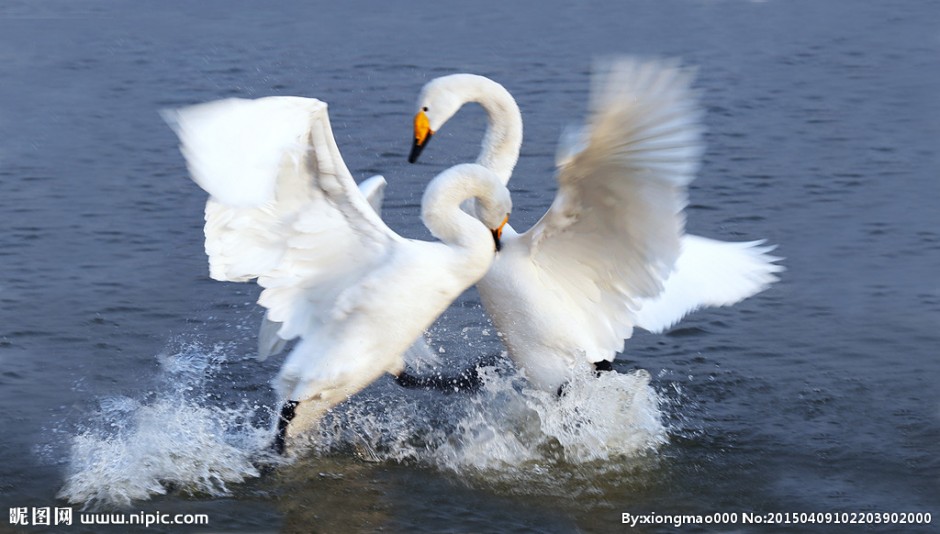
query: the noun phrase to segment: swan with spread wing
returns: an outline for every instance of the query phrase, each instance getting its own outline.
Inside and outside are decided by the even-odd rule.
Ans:
[[[422,221],[441,243],[404,239],[386,226],[355,183],[341,157],[331,131],[326,104],[313,98],[271,97],[254,100],[228,99],[168,112],[164,115],[179,137],[192,179],[210,195],[205,210],[205,244],[212,279],[240,282],[256,279],[263,290],[257,302],[267,309],[265,325],[279,341],[299,338],[274,381],[282,405],[274,447],[281,453],[294,438],[312,428],[326,411],[387,373],[397,375],[404,366],[402,354],[455,298],[487,272],[499,247],[499,234],[512,206],[508,191],[493,173],[480,165],[466,164],[447,169],[429,183],[422,200]],[[458,209],[466,199],[477,199],[479,220]],[[364,189],[380,196],[384,181],[376,180]]]
[[[520,234],[507,225],[503,238],[503,250],[486,276],[477,283],[485,307],[513,359],[533,385],[552,391],[559,390],[577,366],[591,365],[606,370],[636,326],[658,333],[700,307],[730,305],[761,291],[777,280],[775,274],[781,270],[762,242],[730,243],[684,234],[686,187],[696,174],[703,150],[701,116],[689,71],[664,61],[642,61],[628,58],[610,61],[593,77],[589,115],[584,127],[565,135],[557,156],[558,192],[549,210],[530,230]],[[488,125],[477,162],[491,169],[507,184],[517,161],[522,140],[522,118],[517,104],[505,88],[488,78],[465,73],[437,78],[426,84],[419,95],[410,162],[415,162],[432,137],[465,103],[478,102],[488,114]]]

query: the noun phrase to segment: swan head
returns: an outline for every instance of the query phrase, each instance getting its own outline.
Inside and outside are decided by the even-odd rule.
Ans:
[[[414,137],[412,147],[408,159],[409,163],[415,163],[421,152],[430,140],[434,133],[430,126],[430,122],[426,114],[428,107],[425,107],[417,113],[414,119]]]
[[[414,121],[414,137],[411,151],[408,159],[409,163],[415,163],[420,154],[431,138],[460,108],[468,100],[464,93],[468,81],[480,77],[467,74],[456,74],[437,78],[424,85],[418,99],[417,110]]]
[[[508,222],[509,217],[508,213],[503,220],[497,228],[491,229],[495,245],[495,249],[498,253],[502,248],[501,239],[503,229]]]
[[[496,181],[487,195],[477,196],[475,210],[478,218],[492,232],[495,249],[498,253],[502,247],[501,239],[504,228],[507,224],[512,207],[511,197],[508,189],[499,182],[497,177],[493,176]]]

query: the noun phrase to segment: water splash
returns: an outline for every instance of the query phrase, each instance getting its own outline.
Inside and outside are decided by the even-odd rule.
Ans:
[[[102,399],[92,421],[72,438],[67,477],[58,497],[87,506],[127,506],[134,500],[141,500],[166,493],[171,487],[186,492],[220,496],[230,494],[229,485],[260,474],[251,461],[268,442],[268,426],[257,422],[260,408],[246,403],[233,407],[214,406],[206,398],[205,384],[224,361],[224,353],[219,347],[207,351],[197,344],[191,344],[174,354],[161,356],[161,383],[152,398],[141,400],[121,396]]]
[[[456,474],[468,483],[504,484],[513,491],[568,494],[574,486],[589,492],[591,485],[581,483],[608,469],[629,469],[632,460],[647,456],[668,441],[660,410],[663,401],[651,386],[647,371],[595,375],[587,370],[570,381],[562,397],[530,388],[505,357],[493,365],[480,367],[483,385],[478,392],[447,395],[441,392],[402,389],[391,380],[381,380],[327,414],[311,439],[310,449],[288,461],[308,455],[352,454],[366,461],[416,464]],[[92,418],[71,440],[68,471],[60,497],[87,507],[119,507],[173,491],[214,496],[229,496],[236,485],[259,475],[259,465],[284,462],[269,455],[271,408],[247,399],[223,407],[210,392],[220,377],[226,350],[190,343],[172,354],[160,356],[160,383],[147,398],[112,397],[101,400]]]
[[[472,475],[491,482],[511,481],[515,487],[526,487],[520,481],[545,479],[546,472],[569,472],[582,466],[593,472],[612,466],[629,467],[632,460],[649,455],[669,441],[660,410],[661,399],[649,383],[651,375],[642,370],[629,373],[605,373],[598,377],[588,370],[569,382],[563,397],[529,388],[520,376],[499,366],[483,368],[484,386],[475,394],[442,396],[440,392],[428,392],[429,396],[397,394],[392,390],[364,399],[355,399],[335,410],[322,423],[314,444],[318,453],[352,452],[369,461],[389,461],[426,465],[460,475]],[[552,491],[540,486],[535,492]]]

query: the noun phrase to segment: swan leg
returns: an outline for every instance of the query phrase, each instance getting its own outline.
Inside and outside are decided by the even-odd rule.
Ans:
[[[340,402],[339,400],[325,399],[319,396],[301,401],[288,400],[283,404],[277,422],[275,438],[272,447],[278,454],[284,455],[292,442],[300,436],[309,434],[315,430],[323,416],[334,406]],[[346,399],[345,394],[341,400]]]
[[[285,453],[286,447],[287,428],[296,415],[296,408],[299,404],[299,401],[288,400],[283,404],[278,418],[275,437],[272,447],[277,454],[282,455]]]

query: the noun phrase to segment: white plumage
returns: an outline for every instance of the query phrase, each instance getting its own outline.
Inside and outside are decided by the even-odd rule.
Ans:
[[[696,174],[702,151],[700,116],[690,72],[671,63],[622,59],[604,64],[593,79],[589,116],[583,128],[566,132],[558,152],[558,193],[547,213],[530,229],[520,235],[507,226],[503,239],[503,251],[478,286],[485,306],[513,359],[534,385],[554,391],[568,380],[574,367],[614,359],[635,326],[661,332],[698,307],[729,305],[765,289],[782,269],[759,243],[725,243],[683,234],[686,187]],[[486,110],[489,121],[478,163],[489,167],[507,184],[518,157],[522,136],[522,120],[517,104],[502,86],[482,76],[459,74],[438,78],[425,85],[419,97],[413,160],[425,145],[417,140],[435,132],[465,103],[477,102]]]
[[[662,332],[678,323],[685,315],[704,307],[718,307],[732,305],[764,290],[777,280],[776,274],[784,268],[771,262],[779,259],[769,254],[775,247],[763,245],[764,241],[738,242],[724,242],[692,235],[684,235],[681,241],[681,250],[672,274],[666,279],[663,290],[658,296],[639,300],[640,306],[636,313],[637,326],[654,333]]]
[[[301,338],[286,359],[275,383],[282,401],[297,401],[296,417],[286,431],[288,439],[310,428],[329,409],[386,373],[398,374],[403,366],[402,354],[458,295],[484,275],[495,255],[494,236],[483,223],[459,210],[460,202],[476,197],[482,209],[480,219],[492,229],[499,227],[512,208],[508,191],[494,173],[478,165],[460,165],[443,172],[428,185],[422,201],[422,220],[441,244],[401,238],[386,226],[355,183],[335,146],[324,102],[296,97],[272,97],[255,100],[228,99],[165,113],[180,138],[182,151],[194,180],[211,195],[206,206],[206,247],[212,279],[240,282],[256,278],[263,289],[258,302],[268,310],[260,341],[262,353],[274,351],[282,340]],[[385,181],[379,176],[364,184],[364,191],[380,204]]]

